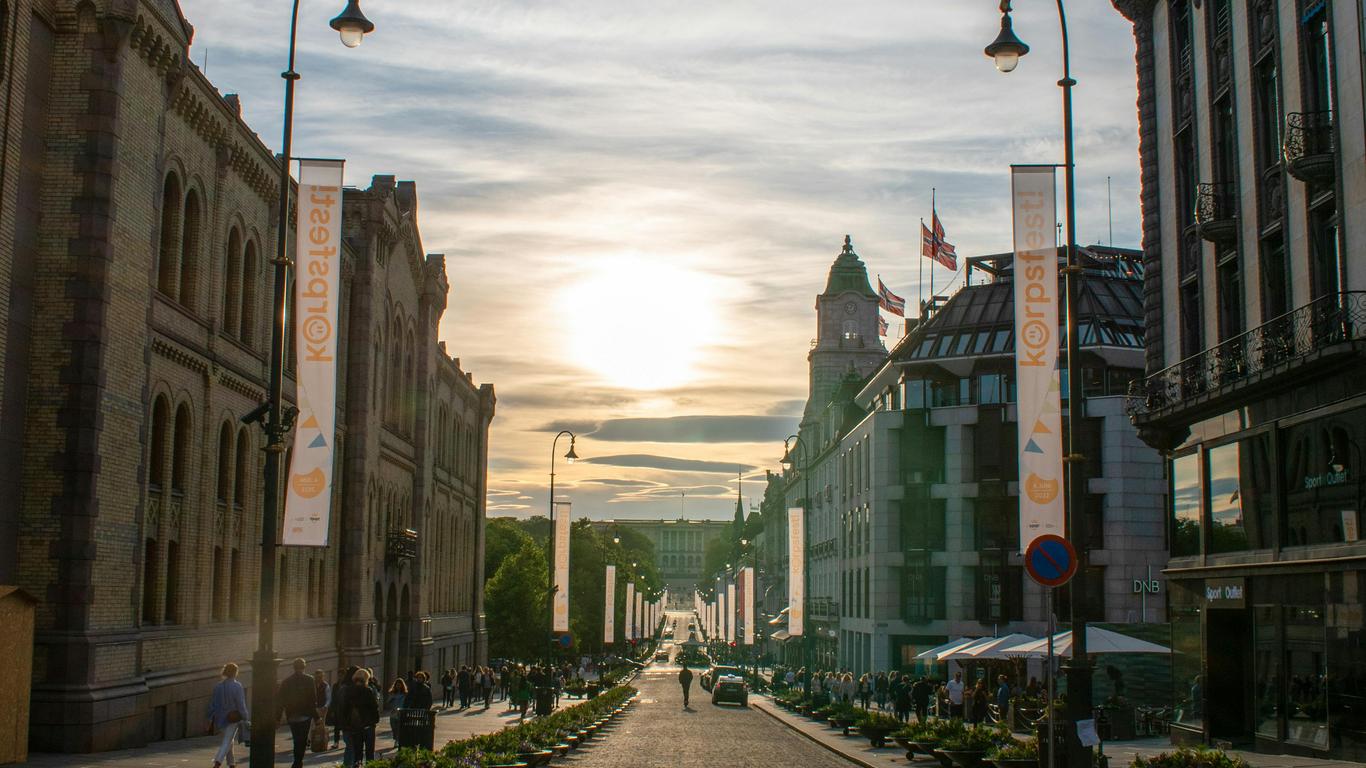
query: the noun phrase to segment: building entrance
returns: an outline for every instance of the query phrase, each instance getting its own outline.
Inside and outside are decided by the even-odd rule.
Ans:
[[[1207,617],[1208,646],[1212,652],[1207,655],[1207,672],[1206,701],[1214,705],[1206,707],[1210,736],[1215,739],[1250,744],[1253,740],[1249,714],[1251,695],[1251,655],[1252,625],[1249,611],[1245,609],[1229,610],[1209,610]]]

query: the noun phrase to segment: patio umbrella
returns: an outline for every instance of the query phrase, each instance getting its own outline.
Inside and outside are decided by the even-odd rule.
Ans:
[[[935,647],[922,652],[913,658],[917,660],[935,660],[940,653],[950,650],[956,649],[960,647],[977,641],[979,638],[971,638],[961,637],[946,643]]]
[[[1122,653],[1126,654],[1141,653],[1172,653],[1169,648],[1135,638],[1116,632],[1088,625],[1087,630],[1087,654]],[[1044,658],[1047,654],[1047,637],[1033,642],[1003,649],[1001,653],[1008,658]],[[1054,636],[1054,651],[1056,656],[1071,656],[1072,631],[1065,631]]]
[[[1029,635],[1015,633],[1003,637],[991,638],[989,642],[979,643],[959,650],[954,653],[952,658],[965,660],[970,659],[984,660],[1009,658],[1002,652],[1006,649],[1032,642],[1038,639]]]
[[[936,658],[937,661],[941,662],[967,660],[974,657],[968,655],[971,651],[990,644],[996,640],[996,638],[988,637],[983,638],[978,638],[957,648],[948,650],[940,653]]]

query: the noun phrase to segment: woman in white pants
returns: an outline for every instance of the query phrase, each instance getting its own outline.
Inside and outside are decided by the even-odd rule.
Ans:
[[[222,736],[221,744],[214,758],[214,768],[220,768],[226,760],[227,766],[235,766],[236,762],[233,750],[233,742],[242,723],[250,718],[243,687],[237,679],[238,666],[232,662],[225,664],[221,672],[222,680],[213,688],[208,711],[208,731],[213,732],[220,732]]]

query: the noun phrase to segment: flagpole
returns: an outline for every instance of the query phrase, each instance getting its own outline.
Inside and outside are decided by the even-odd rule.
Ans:
[[[922,241],[922,252],[919,258],[917,290],[918,308],[918,314],[922,320],[925,316],[925,305],[923,299],[924,288],[923,273],[924,258],[923,247],[923,240],[924,226],[923,217],[920,220],[920,230],[919,234]]]
[[[934,288],[935,266],[937,262],[939,247],[939,236],[936,228],[937,218],[936,189],[932,186],[932,217],[931,232],[932,250],[930,270],[931,274],[930,285],[931,306],[936,302],[936,297]]]

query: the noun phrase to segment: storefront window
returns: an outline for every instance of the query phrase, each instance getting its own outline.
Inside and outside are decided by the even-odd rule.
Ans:
[[[1199,453],[1193,453],[1175,458],[1172,463],[1172,542],[1171,551],[1173,556],[1186,556],[1200,554],[1200,486]]]
[[[1279,606],[1255,606],[1254,611],[1254,672],[1256,683],[1255,695],[1256,719],[1256,732],[1259,737],[1279,741],[1281,737],[1280,731],[1281,709],[1281,651],[1279,617]]]
[[[1328,680],[1328,718],[1334,752],[1340,758],[1357,761],[1366,760],[1366,628],[1363,621],[1363,602],[1366,598],[1366,572],[1331,573],[1327,613],[1327,640],[1328,664],[1332,672]]]
[[[1286,457],[1285,465],[1286,515],[1284,542],[1286,546],[1297,546],[1355,541],[1359,539],[1359,532],[1362,480],[1362,453],[1358,437],[1366,432],[1363,428],[1364,411],[1358,410],[1293,427],[1285,432]]]
[[[1285,606],[1285,616],[1287,741],[1320,749],[1328,748],[1327,713],[1326,662],[1323,609],[1316,606]]]
[[[1207,484],[1210,509],[1210,550],[1215,553],[1240,551],[1248,549],[1248,539],[1243,517],[1242,492],[1240,481],[1240,443],[1232,443],[1210,449],[1207,454]]]
[[[1172,582],[1169,594],[1169,611],[1171,620],[1173,701],[1175,705],[1174,722],[1183,726],[1198,730],[1204,729],[1204,684],[1202,670],[1201,598],[1202,582],[1196,581],[1193,586],[1179,582]]]

